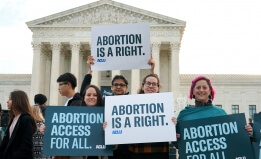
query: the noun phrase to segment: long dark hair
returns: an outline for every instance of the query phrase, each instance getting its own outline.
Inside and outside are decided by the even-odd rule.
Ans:
[[[34,134],[37,130],[36,122],[33,115],[31,106],[30,105],[29,100],[27,95],[24,91],[20,90],[16,90],[10,93],[10,97],[12,101],[11,109],[9,115],[9,124],[15,116],[15,113],[28,113],[31,117],[33,121],[32,125],[33,127],[33,132]]]
[[[147,78],[149,77],[153,77],[157,79],[158,83],[158,87],[160,87],[160,80],[157,74],[150,74],[146,76],[145,76],[142,81],[142,84],[137,93],[140,94],[144,94],[144,90],[142,90],[143,87],[145,83]],[[157,93],[159,93],[158,91]]]
[[[90,88],[94,88],[96,92],[97,96],[97,102],[96,106],[104,106],[104,104],[100,90],[97,86],[93,85],[88,85],[85,89],[83,93],[81,105],[84,106],[89,106],[85,103],[84,99],[86,94],[86,91]]]

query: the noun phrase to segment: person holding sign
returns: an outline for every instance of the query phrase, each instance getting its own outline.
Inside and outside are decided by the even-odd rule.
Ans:
[[[68,99],[66,103],[65,102],[65,106],[79,106],[81,105],[81,101],[82,99],[80,94],[76,92],[75,91],[76,85],[77,87],[77,82],[76,77],[72,74],[68,72],[61,75],[57,78],[57,82],[59,85],[59,92],[62,96],[66,96]],[[56,156],[53,158],[58,159],[69,159],[69,156]],[[43,123],[40,127],[40,131],[43,135],[45,130],[45,126]]]
[[[9,119],[9,123],[5,132],[5,135],[2,142],[0,146],[0,158],[3,159],[32,159],[34,158],[33,153],[33,135],[36,131],[37,129],[36,122],[33,116],[32,109],[29,103],[29,100],[27,95],[24,91],[18,90],[14,90],[16,91],[11,92],[9,98],[7,102],[7,105],[10,110]]]
[[[212,102],[215,96],[215,91],[210,80],[206,77],[202,76],[199,76],[192,80],[189,97],[190,99],[195,98],[195,105],[190,105],[184,108],[179,114],[177,120],[177,131],[178,145],[180,149],[180,157],[187,158],[200,158],[204,159],[209,158],[213,159],[222,158],[227,158],[226,155],[235,158],[248,158],[243,155],[252,155],[250,154],[238,154],[228,153],[228,145],[233,142],[226,139],[226,135],[234,135],[238,134],[238,130],[236,122],[232,120],[230,120],[234,122],[225,123],[223,122],[227,120],[222,120],[222,116],[224,117],[228,115],[222,108],[215,106]],[[250,125],[247,125],[243,128],[242,125],[240,126],[243,130],[245,128],[248,132],[248,134],[252,134],[252,129]],[[204,124],[204,120],[198,121],[199,122],[203,122],[198,125],[196,119],[206,119],[206,125]],[[244,140],[249,142],[248,138],[243,138],[239,140]],[[217,117],[214,121],[212,117]],[[219,122],[223,124],[217,124],[216,122]],[[229,127],[225,127],[225,125]],[[223,130],[227,130],[226,132]],[[229,137],[232,138],[232,136]]]
[[[88,56],[87,62],[88,68],[88,72],[85,76],[82,82],[80,91],[80,95],[83,97],[85,96],[83,95],[86,87],[90,85],[92,78],[92,72],[91,65],[94,64],[92,56]]]
[[[97,86],[93,85],[88,85],[85,89],[83,93],[83,97],[82,99],[81,106],[104,106],[104,104],[100,90]]]
[[[90,107],[95,106],[104,106],[104,105],[101,93],[98,87],[94,85],[88,85],[83,92],[81,104],[81,106],[85,106],[89,107],[90,105]],[[74,156],[76,157],[70,157],[70,159],[101,159],[101,156],[89,156],[85,157],[85,156],[80,157]]]
[[[124,76],[120,75],[115,75],[113,79],[112,80],[112,84],[111,88],[114,96],[117,95],[128,95],[129,93],[128,91],[127,93],[128,86],[128,82],[126,78]],[[110,156],[109,159],[128,159],[130,158],[130,154],[129,149],[127,144],[122,144],[120,145],[114,145],[114,149],[113,156]],[[149,65],[151,65],[151,72],[154,73],[155,62],[151,55],[151,57],[148,62]],[[88,60],[92,61],[89,63],[94,64],[92,55],[91,57],[90,55],[88,59]],[[104,122],[104,129],[106,128],[107,122]]]
[[[131,159],[168,159],[169,157],[169,143],[167,142],[159,142],[157,143],[147,143],[131,144],[129,145],[129,149],[131,152]],[[142,85],[138,91],[138,94],[159,93],[160,89],[160,82],[159,77],[155,74],[149,74],[143,79],[142,84]]]
[[[66,103],[65,102],[65,106],[80,106],[81,100],[82,99],[79,93],[75,92],[75,88],[77,85],[77,81],[76,77],[72,74],[68,72],[63,74],[58,77],[57,81],[59,85],[59,91],[62,96],[66,96],[68,99]]]
[[[198,119],[203,118],[214,117],[218,116],[227,115],[227,113],[223,109],[212,104],[212,102],[215,96],[215,91],[210,80],[206,77],[202,76],[198,76],[192,81],[192,85],[191,85],[189,98],[191,99],[193,98],[195,99],[195,103],[194,107],[193,105],[188,106],[179,113],[177,120],[177,122],[182,121]],[[251,136],[252,132],[252,128],[250,125],[246,125],[245,128]]]
[[[113,93],[113,96],[122,95],[128,95],[129,93],[128,91],[127,93],[128,86],[128,82],[126,78],[124,76],[120,75],[115,75],[111,82],[112,84],[111,88]],[[119,145],[114,145],[114,147],[113,156],[109,156],[109,159],[129,159],[129,155],[128,146],[127,144],[123,144]],[[105,123],[106,125],[106,122]]]
[[[177,121],[190,120],[196,119],[203,118],[218,116],[225,115],[227,114],[224,109],[223,109],[212,104],[212,100],[214,99],[215,95],[215,91],[209,79],[203,76],[197,76],[192,82],[189,98],[191,99],[194,98],[195,100],[195,106],[188,106],[180,112],[178,116]]]

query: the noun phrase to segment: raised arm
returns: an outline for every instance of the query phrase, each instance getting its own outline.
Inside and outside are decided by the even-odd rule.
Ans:
[[[88,68],[88,72],[85,76],[82,82],[80,91],[80,95],[83,96],[83,93],[85,92],[83,92],[86,87],[91,84],[92,75],[92,71],[91,67],[94,63],[94,59],[93,56],[88,56],[87,62],[89,70]]]
[[[149,65],[151,65],[151,74],[154,74],[155,62],[152,56],[152,53],[148,62]]]

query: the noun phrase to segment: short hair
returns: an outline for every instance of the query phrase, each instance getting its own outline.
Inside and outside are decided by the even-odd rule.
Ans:
[[[77,85],[77,80],[75,76],[71,73],[67,72],[68,73],[65,73],[61,75],[57,78],[57,82],[64,82],[67,83],[65,82],[71,83],[72,88],[73,88],[74,90]]]
[[[115,75],[112,80],[111,84],[113,85],[114,81],[118,79],[119,79],[123,80],[126,85],[127,86],[128,86],[128,82],[126,78],[122,75]]]
[[[47,101],[47,97],[45,95],[41,94],[37,94],[34,96],[34,100],[35,104],[42,105]]]
[[[205,80],[207,83],[211,91],[211,100],[214,100],[215,95],[215,91],[214,87],[213,87],[211,82],[210,79],[206,78],[208,77],[202,76],[197,76],[196,78],[192,80],[192,84],[191,85],[189,98],[192,99],[193,97],[193,90],[197,82],[201,80]]]

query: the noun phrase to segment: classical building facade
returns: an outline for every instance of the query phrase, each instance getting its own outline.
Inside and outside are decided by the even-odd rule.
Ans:
[[[160,76],[164,84],[162,90],[167,91],[173,91],[175,95],[179,94],[179,49],[186,22],[140,9],[110,0],[101,0],[96,2],[92,3],[59,13],[31,21],[27,23],[28,27],[33,33],[32,43],[34,56],[33,61],[32,79],[31,88],[31,95],[41,92],[45,94],[49,97],[49,103],[53,105],[62,104],[64,100],[60,97],[56,80],[59,75],[66,72],[70,72],[74,74],[80,83],[87,71],[86,61],[91,49],[91,26],[114,24],[137,23],[150,23],[151,49],[156,64],[155,72]],[[135,93],[140,85],[140,81],[145,75],[149,73],[149,70],[133,70],[123,71],[115,70],[111,72],[111,79],[116,74],[123,74],[129,79],[130,83],[129,87],[131,93]],[[109,85],[111,80],[104,76],[106,72],[102,72],[94,71],[92,83],[99,86],[105,85]]]
[[[91,26],[114,24],[137,23],[145,22],[150,23],[151,51],[156,64],[155,72],[160,76],[161,82],[161,92],[173,92],[175,101],[175,109],[177,113],[188,104],[194,103],[188,97],[191,81],[198,75],[192,74],[179,74],[179,51],[182,38],[186,23],[184,21],[161,15],[113,1],[109,0],[99,0],[99,1],[75,8],[28,22],[27,21],[28,28],[32,31],[33,35],[32,43],[33,49],[33,62],[32,75],[0,75],[0,97],[1,103],[5,103],[10,92],[14,89],[21,89],[26,91],[30,96],[31,103],[33,100],[33,96],[38,93],[44,93],[48,98],[49,105],[63,105],[66,99],[60,96],[58,90],[58,85],[56,80],[60,74],[67,72],[73,73],[78,78],[78,86],[75,91],[79,91],[82,80],[88,69],[86,64],[87,58],[91,53]],[[227,75],[205,75],[212,80],[217,91],[217,95],[214,103],[225,109],[229,113],[245,113],[247,118],[255,112],[261,111],[261,75]],[[117,74],[123,74],[129,81],[129,92],[134,95],[141,84],[141,79],[151,71],[149,70],[116,70],[112,71],[94,71],[93,76],[92,83],[99,86],[110,86],[112,77]],[[6,103],[3,107],[6,108]]]

